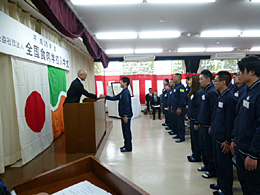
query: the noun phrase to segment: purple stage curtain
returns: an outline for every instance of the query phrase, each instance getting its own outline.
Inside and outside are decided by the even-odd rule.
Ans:
[[[54,26],[58,30],[64,35],[71,38],[77,38],[82,37],[84,43],[90,55],[95,59],[100,59],[104,67],[104,68],[108,67],[109,60],[107,56],[98,45],[90,34],[72,11],[68,5],[66,4],[64,0],[32,0],[32,1],[37,8]]]

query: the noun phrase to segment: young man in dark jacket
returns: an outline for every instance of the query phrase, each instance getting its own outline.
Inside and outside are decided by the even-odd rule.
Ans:
[[[198,170],[201,171],[207,171],[206,173],[202,175],[202,177],[207,178],[211,178],[217,175],[216,174],[213,158],[213,147],[212,138],[209,133],[213,119],[214,113],[217,107],[217,103],[218,95],[216,90],[213,84],[212,85],[212,80],[213,76],[211,72],[207,70],[203,70],[201,73],[200,78],[200,84],[203,89],[201,96],[200,108],[198,117],[197,119],[200,127],[199,131],[200,139],[200,144],[202,159],[205,166],[199,167]]]
[[[213,192],[213,194],[219,194],[232,195],[233,177],[233,168],[232,155],[230,150],[231,140],[231,133],[232,133],[235,116],[235,110],[237,101],[230,89],[228,87],[231,81],[232,77],[230,73],[226,71],[220,71],[215,78],[214,83],[215,88],[219,91],[219,96],[217,104],[218,105],[215,113],[213,121],[211,125],[211,129],[210,134],[213,139],[213,154],[215,167],[217,175],[217,184],[211,184],[210,187],[214,189],[220,189],[217,191]]]
[[[250,194],[260,194],[260,127],[260,59],[256,56],[249,56],[244,58],[238,62],[240,81],[241,83],[245,83],[248,86],[245,93],[239,101],[236,108],[237,117],[236,117],[234,125],[234,142],[232,142],[231,147],[232,153],[236,155],[236,161],[238,178],[240,182],[243,193],[247,195]]]
[[[119,100],[119,108],[118,106],[119,111],[119,115],[121,118],[121,122],[124,140],[124,146],[120,148],[121,152],[128,152],[132,151],[132,144],[131,139],[132,141],[131,126],[131,119],[133,115],[132,110],[131,100],[131,96],[129,90],[128,91],[128,86],[130,83],[130,79],[127,77],[122,77],[121,80],[121,88],[123,88],[123,90],[117,95],[113,97],[109,96],[105,96],[106,99],[111,100]]]

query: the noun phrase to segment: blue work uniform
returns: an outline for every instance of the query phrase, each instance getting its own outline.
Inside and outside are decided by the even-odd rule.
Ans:
[[[190,127],[191,143],[192,157],[196,159],[196,160],[200,160],[201,158],[201,154],[199,146],[199,130],[194,130],[194,126],[195,124],[198,125],[197,119],[199,112],[200,102],[202,90],[200,88],[198,91],[189,98],[188,99],[188,105],[189,109],[188,110],[188,116],[190,120]]]
[[[221,147],[222,143],[226,142],[227,144],[231,145],[231,135],[233,128],[235,117],[236,103],[237,103],[236,99],[233,94],[229,89],[227,89],[219,96],[217,106],[218,104],[216,111],[214,115],[214,119],[211,125],[211,130],[210,134],[213,139],[213,154],[215,167],[217,175],[218,183],[222,192],[226,195],[233,195],[232,189],[233,183],[233,168],[232,155],[230,150],[227,154],[222,152],[223,148]]]
[[[240,85],[239,88],[236,84],[236,86],[233,90],[233,93],[237,100],[238,100],[243,96],[241,95],[245,94],[247,87],[247,85],[245,84]]]
[[[177,83],[173,89],[173,92],[171,102],[171,106],[173,107],[174,113],[174,124],[177,131],[177,135],[183,142],[185,139],[185,126],[184,122],[186,111],[186,103],[185,105],[186,100],[186,96],[187,96],[185,87],[184,86],[180,81],[178,84]],[[177,114],[176,110],[180,108],[182,111],[181,115],[177,115]]]
[[[106,99],[111,100],[119,100],[119,107],[118,105],[119,116],[121,117],[121,121],[122,129],[124,140],[124,147],[128,150],[132,150],[132,143],[131,124],[131,119],[133,115],[132,111],[131,96],[129,91],[127,87],[126,87],[117,95],[112,97],[110,96],[105,96]],[[128,122],[124,124],[123,117],[127,117],[128,118]]]
[[[200,108],[198,118],[198,122],[200,125],[199,135],[200,139],[200,148],[203,162],[207,169],[210,174],[214,175],[216,174],[213,157],[213,145],[212,138],[209,134],[208,131],[213,121],[213,117],[217,106],[218,95],[216,90],[213,84],[211,82],[208,86],[203,89],[201,96]]]
[[[236,146],[236,159],[238,178],[240,182],[243,194],[260,194],[260,80],[254,83],[254,84],[247,88],[245,93],[239,101],[236,108],[238,113],[235,121],[234,128],[234,132],[235,136],[234,139]],[[257,169],[253,171],[248,171],[245,167],[245,160],[248,156],[253,159],[257,160]]]

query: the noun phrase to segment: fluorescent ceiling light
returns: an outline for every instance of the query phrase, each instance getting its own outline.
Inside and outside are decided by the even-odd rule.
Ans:
[[[237,30],[212,30],[208,31],[205,31],[201,32],[200,37],[238,37],[240,35],[241,31]]]
[[[260,30],[249,30],[247,31],[243,31],[241,35],[239,36],[244,37],[260,37]]]
[[[248,51],[260,51],[260,47],[253,47]]]
[[[158,49],[137,49],[136,48],[135,53],[162,53],[163,51],[163,49],[162,49],[156,48]]]
[[[105,50],[105,53],[108,54],[132,54],[134,52],[133,49],[111,49],[109,50]]]
[[[157,4],[162,3],[205,3],[214,2],[217,0],[147,0],[148,3],[159,3]]]
[[[108,5],[125,4],[136,4],[144,2],[141,0],[71,0],[71,3],[75,5],[87,5],[85,6],[92,5]]]
[[[215,47],[213,48],[206,48],[206,52],[225,52],[232,51],[235,49],[231,47],[225,47],[219,48],[221,47],[217,48],[219,47]]]
[[[113,32],[109,33],[97,33],[96,36],[97,39],[136,39],[137,37],[137,33],[131,32]]]
[[[144,39],[162,38],[175,38],[180,36],[181,34],[180,32],[176,31],[154,31],[152,32],[143,32],[139,33],[139,38]]]
[[[205,48],[180,48],[176,51],[179,52],[204,52],[205,50]]]
[[[251,0],[251,2],[260,2],[260,0]]]

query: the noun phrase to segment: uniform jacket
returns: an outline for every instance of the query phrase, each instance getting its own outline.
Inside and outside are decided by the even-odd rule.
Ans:
[[[131,97],[130,93],[127,87],[126,87],[117,95],[112,97],[110,96],[105,96],[106,99],[111,100],[119,100],[119,108],[118,106],[119,116],[121,117],[125,117],[132,118],[133,114],[132,112]]]
[[[186,89],[182,83],[181,82],[177,84],[176,84],[174,88],[173,87],[173,92],[171,98],[170,97],[171,105],[172,107],[178,109],[178,108],[182,109],[186,109],[186,103],[185,105],[186,99],[186,95],[187,97],[186,90]]]
[[[225,143],[231,144],[231,135],[233,128],[235,117],[236,103],[237,103],[236,99],[233,94],[229,89],[227,89],[219,96],[216,111],[214,115],[213,121],[211,125],[211,130],[210,134],[212,138],[216,141],[220,143],[227,142]]]
[[[83,85],[79,79],[80,78],[76,78],[71,84],[69,89],[67,93],[67,96],[65,100],[64,105],[67,103],[79,103],[80,101],[81,95],[85,95],[87,97],[95,99],[97,98],[97,95],[90,93],[89,92],[85,90]]]
[[[247,87],[246,93],[242,97],[239,101],[236,108],[237,112],[237,116],[235,120],[234,131],[235,136],[234,140],[240,152],[249,156],[257,160],[260,156],[260,80],[256,81],[251,87]]]
[[[217,106],[218,95],[216,90],[213,84],[212,83],[207,86],[207,87],[203,89],[201,96],[200,106],[198,118],[198,122],[200,125],[209,126],[211,125],[213,120],[213,116]]]
[[[196,125],[198,123],[197,120],[199,114],[199,110],[200,106],[201,96],[202,91],[200,88],[198,91],[189,98],[188,99],[188,105],[189,109],[188,110],[188,117],[195,122]]]

